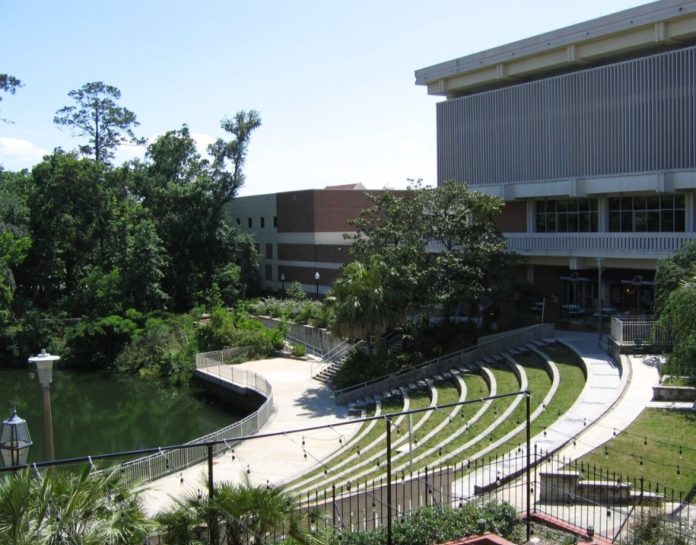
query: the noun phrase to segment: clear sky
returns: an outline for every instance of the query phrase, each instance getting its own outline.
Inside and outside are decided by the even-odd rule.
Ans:
[[[645,3],[632,0],[494,0],[486,2],[467,0],[164,0],[66,0],[0,0],[0,72],[16,76],[25,84],[14,96],[3,94],[0,115],[14,122],[0,125],[0,163],[7,171],[30,167],[54,148],[75,149],[81,141],[52,123],[55,111],[71,102],[66,93],[91,81],[102,81],[122,90],[121,104],[135,112],[140,123],[135,134],[151,139],[186,123],[202,145],[222,135],[219,120],[245,108],[259,110],[263,125],[253,134],[246,170],[247,182],[240,194],[248,195],[360,182],[369,187],[405,187],[408,178],[421,178],[430,185],[436,181],[435,103],[442,98],[428,96],[425,87],[414,85],[414,71],[447,60]],[[120,160],[143,155],[144,148],[132,146],[121,149]]]

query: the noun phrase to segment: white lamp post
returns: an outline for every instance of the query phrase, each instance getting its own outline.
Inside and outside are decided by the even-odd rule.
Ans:
[[[4,421],[0,433],[0,453],[4,467],[11,467],[15,466],[26,465],[29,453],[32,443],[26,421],[18,416],[14,407],[10,418]]]
[[[316,298],[319,299],[319,287],[320,273],[317,271],[316,271],[314,276],[316,284]]]
[[[47,353],[45,349],[41,349],[41,353],[28,359],[30,364],[35,364],[37,369],[38,379],[42,387],[43,391],[44,423],[44,430],[46,449],[46,460],[55,460],[54,445],[54,440],[51,403],[50,386],[52,379],[53,363],[61,358]]]
[[[283,273],[282,272],[280,276],[281,284],[281,296],[284,296],[285,291],[284,288],[285,278],[285,274]]]

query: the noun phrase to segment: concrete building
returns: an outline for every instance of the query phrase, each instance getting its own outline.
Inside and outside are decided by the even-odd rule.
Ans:
[[[439,184],[448,179],[468,182],[473,189],[502,197],[506,204],[501,222],[510,249],[528,258],[525,273],[539,295],[558,300],[562,313],[584,315],[602,306],[635,312],[650,312],[656,261],[668,257],[695,234],[696,220],[696,0],[662,0],[425,68],[416,72],[416,84],[426,86],[428,93],[446,98],[437,105],[437,155]]]
[[[351,241],[344,238],[344,233],[355,232],[349,221],[356,218],[362,210],[371,206],[364,187],[360,184],[351,184],[316,190],[307,190],[234,198],[227,208],[228,214],[241,228],[254,236],[259,250],[262,287],[268,291],[281,291],[296,281],[300,282],[308,294],[316,294],[317,288],[320,294],[326,293],[341,267],[349,258],[349,248]],[[318,283],[315,276],[319,272]]]

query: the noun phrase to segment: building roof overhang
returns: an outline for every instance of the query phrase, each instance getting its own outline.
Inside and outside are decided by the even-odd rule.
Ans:
[[[428,94],[452,98],[550,75],[577,70],[584,67],[618,61],[653,52],[696,43],[696,0],[662,0],[640,6],[452,60],[415,71],[416,84],[427,86]]]

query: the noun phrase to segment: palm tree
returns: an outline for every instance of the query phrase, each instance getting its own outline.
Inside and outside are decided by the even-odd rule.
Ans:
[[[197,545],[201,542],[202,534],[199,530],[205,525],[210,524],[212,514],[221,538],[218,542],[228,545],[244,545],[252,541],[256,545],[268,543],[279,537],[290,537],[300,544],[320,545],[321,541],[316,535],[307,531],[306,512],[297,506],[296,501],[280,487],[253,485],[246,479],[242,484],[222,483],[216,485],[212,501],[206,498],[190,497],[179,500],[173,508],[158,515],[157,519],[166,542],[172,545]]]
[[[345,266],[340,275],[334,282],[329,300],[334,305],[335,319],[333,329],[339,335],[347,337],[357,337],[367,340],[369,354],[372,355],[372,336],[379,337],[390,327],[399,323],[403,317],[404,311],[403,297],[393,288],[394,284],[392,276],[396,275],[378,255],[371,255],[366,264],[358,261],[354,261]]]
[[[78,472],[52,469],[43,476],[35,475],[29,470],[23,470],[0,481],[0,543],[15,545],[33,544],[50,545],[65,543],[84,545],[140,545],[149,534],[151,524],[147,521],[138,496],[133,486],[124,482],[119,471],[103,472],[93,472],[89,466]]]

